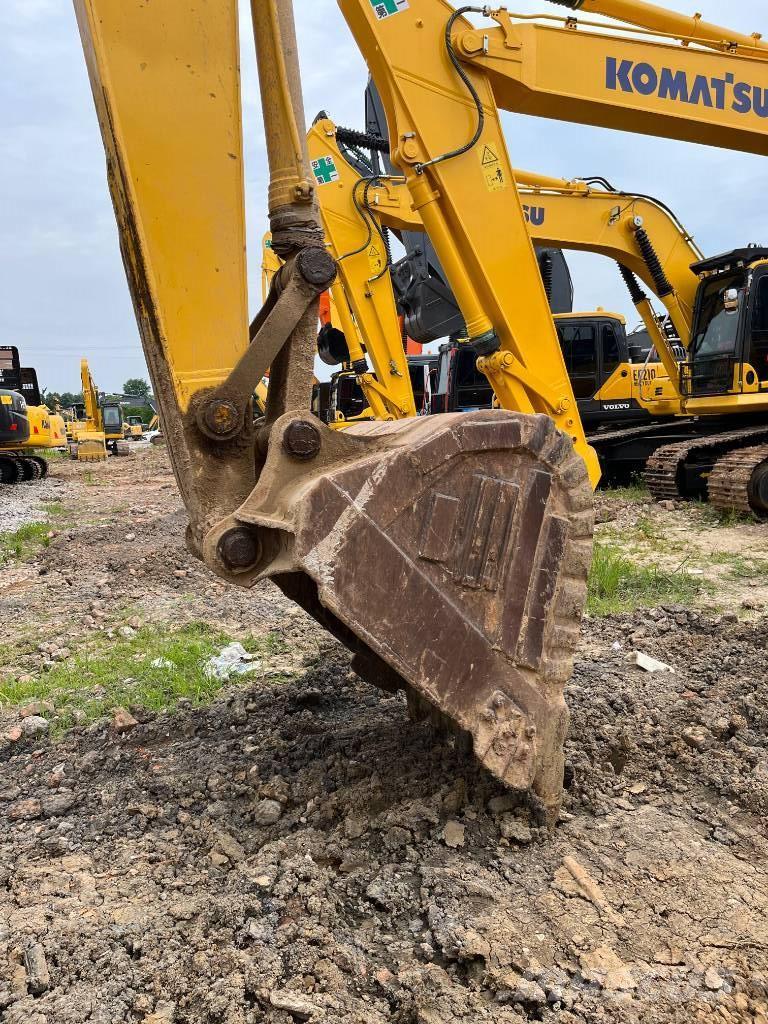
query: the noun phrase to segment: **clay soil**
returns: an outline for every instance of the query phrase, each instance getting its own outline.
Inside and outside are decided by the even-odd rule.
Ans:
[[[171,632],[186,624],[210,623],[231,639],[270,637],[257,671],[227,686],[208,704],[184,699],[171,710],[130,706],[131,725],[104,716],[59,730],[48,704],[35,709],[50,729],[20,734],[21,707],[0,708],[0,1019],[8,1024],[292,1024],[296,1021],[360,1024],[522,1023],[768,1023],[768,748],[768,661],[765,620],[748,581],[720,607],[711,589],[693,607],[659,607],[585,622],[576,671],[567,695],[572,714],[563,815],[553,832],[542,828],[526,800],[506,793],[449,740],[409,721],[403,699],[373,690],[350,672],[347,653],[268,583],[246,593],[222,586],[184,551],[184,514],[163,450],[148,449],[95,467],[56,462],[44,492],[27,485],[13,494],[11,528],[57,498],[63,511],[51,523],[50,544],[8,561],[0,570],[1,679],[42,679],[99,636],[106,642],[146,626]],[[645,510],[659,536],[654,547],[686,543],[686,522],[702,559],[698,511]],[[718,551],[716,529],[726,530],[728,552],[763,542],[763,526],[708,524],[707,550]],[[641,513],[631,501],[601,497],[603,529],[634,530]],[[647,674],[627,660],[638,649],[673,666],[674,673]]]

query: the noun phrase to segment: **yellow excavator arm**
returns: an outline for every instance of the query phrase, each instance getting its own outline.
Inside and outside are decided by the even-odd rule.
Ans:
[[[360,0],[338,0],[373,76],[385,108],[393,163],[403,172],[413,207],[431,239],[466,322],[470,339],[483,355],[478,364],[489,378],[503,408],[547,410],[594,467],[584,442],[531,247],[515,174],[500,128],[498,108],[759,153],[767,152],[768,50],[754,37],[741,38],[671,13],[662,30],[656,21],[663,9],[631,2],[590,6],[594,12],[633,21],[632,28],[544,16],[516,16],[501,8],[489,12],[497,26],[478,28],[467,21],[463,13],[490,14],[485,7],[455,9],[442,0],[426,0],[383,18]],[[511,260],[517,271],[504,279],[502,262]],[[671,378],[676,376],[672,358],[665,352],[665,366]],[[662,31],[660,38],[648,39],[648,31]]]
[[[703,258],[690,233],[666,207],[649,197],[614,191],[576,180],[570,181],[515,168],[514,173],[528,231],[536,246],[588,251],[608,257],[620,264],[639,313],[662,361],[673,392],[680,398],[678,365],[672,345],[660,328],[652,305],[632,275],[639,277],[662,302],[684,346],[688,345],[699,278],[690,267]],[[381,363],[383,325],[390,348],[394,342],[402,351],[394,294],[379,254],[386,251],[383,231],[424,231],[422,219],[413,209],[404,178],[387,178],[368,182],[348,163],[339,147],[334,123],[327,117],[318,119],[308,133],[309,159],[333,170],[333,180],[317,190],[329,249],[339,259],[339,279],[355,311],[355,327],[374,363]],[[669,394],[664,394],[664,414],[669,410]],[[386,373],[380,380],[389,385]]]
[[[92,377],[87,359],[81,359],[81,383],[85,413],[89,428],[97,431],[102,429],[98,393],[97,389]]]

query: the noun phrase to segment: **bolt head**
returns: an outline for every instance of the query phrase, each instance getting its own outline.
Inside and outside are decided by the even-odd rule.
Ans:
[[[321,445],[321,439],[320,432],[314,424],[305,420],[294,420],[287,428],[283,437],[283,445],[285,450],[291,457],[304,461],[314,459],[319,453]]]
[[[335,262],[328,252],[323,248],[313,245],[302,250],[297,257],[296,264],[298,270],[302,277],[311,285],[326,288],[332,284],[336,276],[336,266]]]
[[[232,401],[216,399],[207,404],[203,413],[205,425],[215,436],[225,437],[236,432],[240,425],[240,417],[238,408]]]
[[[243,527],[237,527],[226,532],[221,538],[218,544],[218,553],[225,566],[232,570],[241,570],[249,568],[256,564],[260,557],[261,547],[257,534],[253,531]]]

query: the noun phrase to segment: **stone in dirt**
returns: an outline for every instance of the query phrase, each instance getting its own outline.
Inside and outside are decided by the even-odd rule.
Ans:
[[[153,1013],[144,1019],[144,1024],[172,1024],[175,1018],[175,1013],[176,1007],[174,1003],[166,1002],[159,1002],[156,1007]]]
[[[271,825],[276,823],[282,815],[282,805],[275,800],[269,799],[262,799],[256,805],[253,812],[253,819],[256,824],[263,825]]]
[[[19,717],[23,719],[33,716],[44,716],[47,714],[52,714],[55,710],[54,705],[48,701],[32,701],[31,703],[23,707],[19,711]],[[33,677],[29,677],[25,680],[20,677],[19,681],[29,681]]]
[[[465,842],[465,826],[454,820],[450,820],[446,824],[442,832],[442,836],[445,843],[449,848],[458,848],[464,846]]]
[[[7,817],[13,821],[34,820],[41,817],[43,813],[42,805],[40,800],[35,798],[30,798],[18,802],[10,806],[7,812]]]
[[[215,849],[219,851],[233,863],[237,863],[245,859],[246,853],[242,845],[232,836],[227,833],[220,833],[217,838]]]
[[[711,967],[705,972],[704,979],[704,984],[707,989],[711,991],[719,991],[723,986],[723,979],[715,968]]]
[[[49,724],[48,720],[38,715],[30,715],[22,719],[21,727],[22,733],[26,736],[32,738],[44,735],[49,731]]]
[[[630,969],[617,955],[614,950],[607,946],[600,946],[591,951],[580,955],[579,959],[585,979],[594,982],[609,991],[630,991],[636,988],[637,984],[632,975]]]
[[[40,943],[31,943],[24,952],[24,964],[27,976],[27,983],[28,991],[33,995],[42,995],[50,986],[50,976],[44,949]]]
[[[114,708],[112,719],[112,728],[119,734],[124,734],[135,728],[139,723],[135,717],[126,709],[122,707]]]
[[[309,999],[298,994],[287,990],[276,990],[270,993],[270,1003],[277,1009],[286,1011],[298,1021],[307,1021],[324,1015],[324,1009],[318,1006]]]
[[[707,729],[703,727],[692,726],[684,730],[682,734],[683,741],[690,747],[700,752],[706,750],[710,743],[710,735]]]
[[[505,814],[501,821],[500,830],[503,838],[521,845],[527,845],[532,841],[533,835],[531,829],[525,823],[511,815]]]

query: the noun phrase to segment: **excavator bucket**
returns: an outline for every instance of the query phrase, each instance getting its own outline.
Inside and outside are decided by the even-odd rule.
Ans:
[[[70,445],[70,453],[72,458],[82,462],[100,462],[108,460],[104,434],[95,432],[80,432],[76,444]]]
[[[585,464],[548,417],[489,411],[387,423],[359,424],[340,434],[312,420],[286,416],[274,425],[258,491],[209,540],[211,558],[226,559],[233,545],[250,543],[256,558],[244,584],[268,576],[354,652],[354,667],[362,677],[389,690],[404,688],[416,713],[447,718],[470,737],[476,755],[499,780],[516,789],[534,788],[551,816],[560,808],[567,714],[562,691],[571,671],[591,554],[592,498]]]

